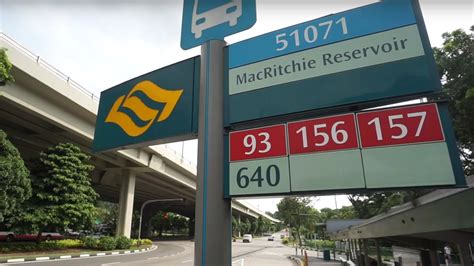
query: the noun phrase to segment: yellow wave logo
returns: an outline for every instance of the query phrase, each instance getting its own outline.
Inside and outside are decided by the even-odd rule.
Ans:
[[[135,137],[144,134],[152,125],[154,123],[165,121],[171,115],[179,100],[184,90],[166,90],[162,88],[150,81],[146,80],[138,83],[133,88],[127,95],[121,96],[116,100],[105,120],[105,122],[114,123],[121,127],[128,136]],[[152,109],[146,105],[141,99],[134,95],[135,92],[141,92],[144,94],[150,99],[155,102],[164,104],[163,110]],[[141,120],[147,124],[140,126],[127,114],[118,110],[121,108],[126,108],[130,110]]]

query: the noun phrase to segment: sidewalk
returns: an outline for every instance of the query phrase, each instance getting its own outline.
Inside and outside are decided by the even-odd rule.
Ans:
[[[321,251],[317,252],[317,251],[310,250],[306,250],[309,262],[309,266],[324,265],[341,265],[341,262],[337,258],[341,257],[345,258],[345,254],[341,254],[341,253],[336,254],[336,259],[338,260],[334,260],[333,254],[331,251],[331,260],[329,261],[324,261],[323,258],[323,252]],[[300,255],[302,250],[298,249],[298,251],[299,255],[291,255],[291,257],[297,258],[302,261],[304,261],[304,256]]]

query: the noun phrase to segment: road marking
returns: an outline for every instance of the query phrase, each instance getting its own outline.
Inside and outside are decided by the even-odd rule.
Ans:
[[[182,261],[182,263],[186,263],[194,261],[192,260],[185,260],[187,261]]]
[[[244,259],[238,259],[240,260],[233,261],[232,264],[236,264],[236,263],[240,262],[240,266],[244,266]]]
[[[22,258],[20,259],[9,259],[8,258],[7,263],[16,262],[24,262],[24,259]]]
[[[60,256],[60,259],[70,259],[73,257],[70,255],[66,255],[64,256]]]
[[[51,258],[49,257],[36,257],[36,259],[34,260],[39,261],[48,260]]]
[[[101,264],[101,266],[105,266],[117,264],[120,264],[122,262],[115,262],[111,263]]]
[[[152,258],[147,258],[147,260],[159,259],[161,257],[150,257]]]
[[[78,257],[82,257],[80,258],[84,257],[88,257],[91,255],[89,254],[82,254]]]
[[[107,254],[105,253],[97,253],[97,256],[105,256]]]

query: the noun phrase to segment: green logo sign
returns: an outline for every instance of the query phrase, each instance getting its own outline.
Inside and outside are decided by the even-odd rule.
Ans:
[[[150,145],[193,138],[197,135],[197,112],[198,108],[197,89],[199,82],[199,58],[195,57],[149,73],[125,82],[105,91],[101,95],[93,145],[93,150],[97,152],[107,150]]]

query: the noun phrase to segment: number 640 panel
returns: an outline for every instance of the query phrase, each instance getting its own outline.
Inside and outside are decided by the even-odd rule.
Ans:
[[[225,169],[227,174],[226,197],[234,196],[271,195],[311,193],[323,194],[352,191],[441,186],[461,186],[465,184],[461,165],[446,104],[430,103],[316,118],[239,131],[230,132],[227,138],[227,147],[228,164]]]

